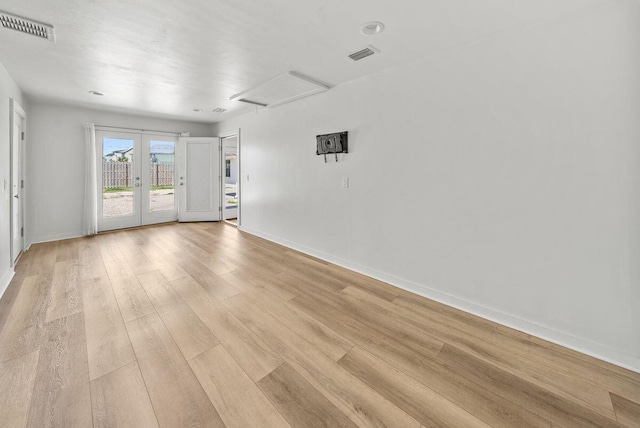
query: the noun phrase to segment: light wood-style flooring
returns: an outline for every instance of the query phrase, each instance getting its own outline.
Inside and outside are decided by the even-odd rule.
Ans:
[[[640,427],[640,375],[460,311],[241,232],[224,222],[163,225],[103,234],[93,237],[34,245],[19,261],[16,275],[0,303],[0,425],[8,427],[211,427],[404,427]]]

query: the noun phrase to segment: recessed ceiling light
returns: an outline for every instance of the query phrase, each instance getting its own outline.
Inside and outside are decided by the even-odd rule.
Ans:
[[[194,108],[193,111],[196,112],[203,112],[204,110],[200,108]]]
[[[385,28],[384,24],[380,22],[375,21],[373,22],[369,22],[363,25],[361,29],[361,33],[365,35],[375,35],[381,33],[384,29]]]
[[[87,92],[91,93],[90,94],[98,96],[104,96],[104,93],[102,93],[98,91],[95,91],[91,90]]]

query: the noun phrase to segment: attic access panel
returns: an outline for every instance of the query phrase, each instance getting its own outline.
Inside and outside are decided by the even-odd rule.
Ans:
[[[310,78],[291,71],[275,77],[252,88],[234,95],[228,99],[268,107],[273,107],[296,100],[328,90],[329,87]]]

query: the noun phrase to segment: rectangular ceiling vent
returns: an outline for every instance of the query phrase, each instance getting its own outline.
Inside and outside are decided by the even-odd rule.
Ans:
[[[267,107],[267,104],[266,104],[259,102],[250,100],[243,98],[239,98],[241,99],[237,99],[237,101],[245,103],[263,107]]]
[[[380,52],[378,49],[370,45],[362,49],[348,55],[353,61],[358,61],[375,54]]]
[[[328,90],[329,86],[316,81],[313,79],[293,71],[289,71],[244,91],[234,95],[228,99],[265,107],[273,107]]]
[[[222,108],[216,108],[212,110],[212,112],[217,113],[222,113],[226,112],[226,109]]]
[[[6,12],[0,11],[0,21],[3,27],[49,40],[55,42],[54,26],[14,15]]]

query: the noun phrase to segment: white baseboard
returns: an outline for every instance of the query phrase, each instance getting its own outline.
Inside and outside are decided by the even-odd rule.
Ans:
[[[0,297],[1,299],[4,294],[15,274],[13,267],[11,267],[6,271],[0,280]]]
[[[477,304],[439,290],[352,262],[297,243],[246,227],[242,226],[239,230],[265,239],[373,278],[413,293],[458,309],[548,341],[633,371],[640,373],[640,357],[626,354],[618,350],[605,345],[552,328],[492,308]]]
[[[70,239],[76,238],[84,236],[82,232],[72,232],[68,233],[39,236],[37,237],[32,237],[27,240],[27,250],[34,244],[49,242],[61,240]]]

